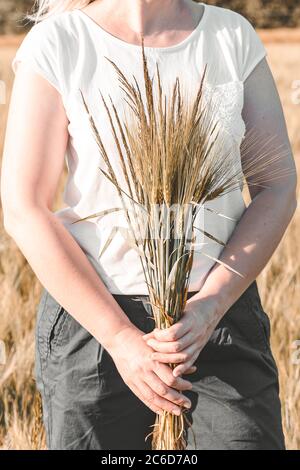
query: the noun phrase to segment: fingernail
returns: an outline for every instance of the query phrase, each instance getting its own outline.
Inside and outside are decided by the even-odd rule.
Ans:
[[[189,402],[185,402],[184,405],[184,407],[188,409],[191,408],[191,403]]]

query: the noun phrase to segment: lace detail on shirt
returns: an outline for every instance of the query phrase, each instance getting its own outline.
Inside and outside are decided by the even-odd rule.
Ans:
[[[233,81],[224,84],[213,86],[207,82],[204,86],[204,100],[212,100],[212,103],[216,104],[217,108],[217,114],[223,129],[233,138],[238,145],[240,145],[246,130],[245,124],[241,114],[242,112],[244,100],[244,86],[242,81]]]

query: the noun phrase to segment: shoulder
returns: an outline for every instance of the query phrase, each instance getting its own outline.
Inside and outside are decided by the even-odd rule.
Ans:
[[[67,11],[58,13],[44,19],[34,24],[29,31],[25,37],[30,37],[35,40],[39,40],[45,43],[49,42],[53,45],[58,41],[62,41],[66,40],[69,36],[73,34],[75,30],[75,19],[72,11]]]
[[[74,41],[74,34],[73,15],[68,12],[64,12],[51,16],[34,24],[25,36],[17,50],[11,64],[14,72],[16,72],[19,62],[26,61],[32,65],[34,69],[44,77],[62,93],[67,89],[67,82],[72,70],[72,65],[76,57],[76,41]]]
[[[208,14],[213,18],[213,20],[218,22],[218,24],[223,24],[223,26],[234,27],[232,28],[238,27],[242,27],[250,21],[246,17],[234,10],[227,8],[214,5],[205,5],[208,10]]]
[[[257,64],[267,53],[263,43],[260,38],[251,22],[245,17],[239,13],[230,9],[216,6],[207,6],[207,19],[208,23],[207,32],[209,39],[216,43],[218,51],[221,50],[226,58],[226,62],[229,68],[234,69],[240,80],[245,81],[246,79]]]
[[[208,14],[209,24],[209,29],[218,42],[222,47],[227,49],[231,55],[235,55],[240,63],[252,55],[262,56],[267,54],[260,38],[251,22],[246,17],[239,13],[230,9],[216,6],[209,6]]]
[[[220,33],[233,33],[234,37],[241,38],[242,35],[254,29],[250,21],[246,17],[239,13],[233,10],[226,8],[213,5],[206,5],[206,8],[208,8],[208,16],[210,20],[211,25],[214,29],[218,29]]]
[[[25,36],[17,52],[18,55],[30,55],[37,58],[44,58],[45,61],[52,61],[64,60],[68,57],[76,54],[77,42],[76,24],[74,23],[75,15],[73,16],[71,11],[66,11],[48,17],[34,24]]]

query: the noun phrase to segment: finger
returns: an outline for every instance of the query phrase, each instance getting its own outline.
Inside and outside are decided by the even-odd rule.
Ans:
[[[192,383],[186,379],[184,379],[181,377],[175,377],[171,368],[168,366],[162,363],[156,362],[155,371],[155,372],[162,381],[170,387],[180,391],[191,390],[192,388]]]
[[[173,403],[186,408],[191,408],[191,402],[186,396],[165,384],[155,373],[151,372],[148,376],[149,380],[147,382],[150,387],[161,397]]]
[[[153,360],[161,362],[167,364],[176,364],[187,363],[194,355],[199,349],[199,347],[197,344],[193,344],[186,349],[178,353],[162,353],[156,352],[152,353],[151,357]]]
[[[143,401],[145,400],[149,403],[151,403],[156,407],[163,410],[168,412],[179,416],[181,413],[181,407],[160,396],[145,382],[144,381],[142,387],[141,392],[143,397]]]
[[[177,366],[173,369],[173,374],[176,378],[177,377],[186,373],[186,372],[194,363],[198,357],[199,356],[199,352],[196,352],[190,360],[183,364],[181,364]]]
[[[164,410],[146,399],[145,398],[139,389],[135,384],[130,384],[129,386],[130,388],[137,397],[151,410],[155,413],[163,416]]]
[[[187,333],[192,327],[191,320],[189,316],[183,316],[179,321],[170,327],[165,329],[159,329],[155,331],[154,330],[154,335],[157,340],[162,341],[175,341],[179,339]]]
[[[194,343],[195,339],[195,333],[192,331],[190,331],[181,338],[176,341],[159,341],[151,336],[147,341],[147,344],[153,349],[158,352],[167,353],[174,353],[179,352],[185,349]]]
[[[156,329],[154,329],[154,330],[148,333],[143,335],[142,338],[146,341],[151,338],[154,338],[154,333]]]
[[[195,366],[191,366],[185,373],[186,375],[190,375],[196,372],[197,371],[197,367]]]
[[[158,406],[153,405],[153,403],[149,402],[142,397],[138,397],[150,410],[157,414],[161,416],[164,414],[164,410],[160,408],[156,407]]]

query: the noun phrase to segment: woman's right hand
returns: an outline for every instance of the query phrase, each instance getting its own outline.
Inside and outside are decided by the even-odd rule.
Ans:
[[[126,328],[116,335],[112,344],[108,351],[112,358],[123,380],[139,399],[155,413],[162,414],[165,410],[179,416],[181,412],[181,407],[189,408],[191,404],[190,400],[183,394],[178,391],[191,390],[192,386],[191,382],[186,380],[181,377],[174,377],[171,368],[167,365],[152,359],[153,349],[146,344],[143,338],[144,333],[134,326]]]

